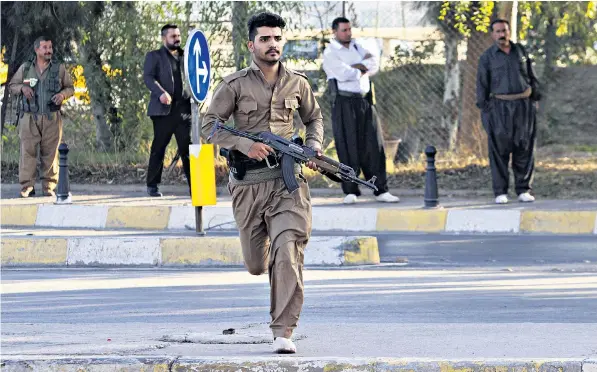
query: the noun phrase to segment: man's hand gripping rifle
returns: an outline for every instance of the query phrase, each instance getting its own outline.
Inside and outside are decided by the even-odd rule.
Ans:
[[[281,166],[283,177],[287,190],[291,193],[300,188],[294,174],[294,166],[295,162],[302,163],[313,162],[321,173],[336,182],[349,181],[365,186],[375,191],[378,190],[374,183],[376,179],[375,175],[370,181],[365,181],[358,178],[353,168],[322,155],[318,155],[317,151],[309,147],[302,145],[302,139],[296,143],[276,135],[270,132],[262,132],[258,134],[252,134],[245,132],[223,125],[216,121],[208,140],[219,130],[225,130],[235,135],[266,144],[275,150],[275,156]],[[277,164],[271,166],[268,161],[267,163],[270,168],[275,168]]]

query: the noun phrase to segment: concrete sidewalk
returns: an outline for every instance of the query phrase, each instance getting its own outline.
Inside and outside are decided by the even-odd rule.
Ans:
[[[403,196],[400,204],[383,204],[374,201],[371,195],[364,195],[356,205],[343,205],[339,190],[327,190],[313,189],[313,231],[379,232],[384,231],[407,232],[503,233],[597,234],[597,198],[593,200],[539,200],[535,203],[525,204],[514,201],[507,205],[494,205],[491,197],[479,198],[447,197],[440,198],[441,208],[429,210],[423,209],[423,197]],[[7,192],[12,185],[2,185],[2,226],[104,229],[137,229],[178,231],[195,229],[195,211],[188,196],[181,195],[150,198],[135,186],[121,189],[105,186],[81,187],[79,194],[73,189],[73,205],[54,205],[55,198],[39,197],[20,199]],[[203,226],[206,231],[231,230],[236,229],[229,195],[220,194],[217,205],[203,208]]]

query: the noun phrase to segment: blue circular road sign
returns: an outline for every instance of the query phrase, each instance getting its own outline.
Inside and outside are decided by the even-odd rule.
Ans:
[[[193,95],[194,99],[200,103],[206,99],[209,89],[211,68],[210,61],[209,48],[206,37],[202,31],[195,29],[190,33],[186,44],[184,53],[185,57],[185,72],[186,78]]]

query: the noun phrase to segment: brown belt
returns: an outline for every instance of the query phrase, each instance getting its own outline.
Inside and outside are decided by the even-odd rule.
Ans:
[[[528,87],[524,92],[515,94],[493,94],[493,93],[489,96],[502,100],[513,100],[524,99],[530,97],[532,91],[531,87]]]

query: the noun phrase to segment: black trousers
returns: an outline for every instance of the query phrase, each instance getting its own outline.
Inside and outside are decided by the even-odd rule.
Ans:
[[[379,190],[373,194],[379,195],[388,191],[386,171],[386,160],[381,129],[373,116],[374,107],[365,98],[337,96],[332,111],[332,123],[336,149],[339,160],[354,169],[357,175],[362,171],[367,181],[373,176],[377,177],[375,184]],[[342,189],[345,194],[361,195],[358,184],[350,182],[342,182]]]
[[[161,178],[163,170],[163,164],[166,149],[173,135],[175,136],[187,181],[190,186],[190,166],[189,153],[191,122],[191,114],[182,112],[177,107],[173,107],[172,112],[166,116],[152,116],[154,132],[154,136],[151,147],[147,177],[147,187],[157,187],[161,182]]]
[[[495,99],[491,100],[487,109],[481,112],[482,122],[488,136],[488,148],[490,164],[492,175],[492,185],[495,196],[508,193],[509,181],[508,167],[510,158],[512,155],[512,165],[515,181],[515,192],[519,194],[530,191],[534,172],[534,149],[536,134],[536,111],[534,102],[527,98],[518,100],[508,101]]]

